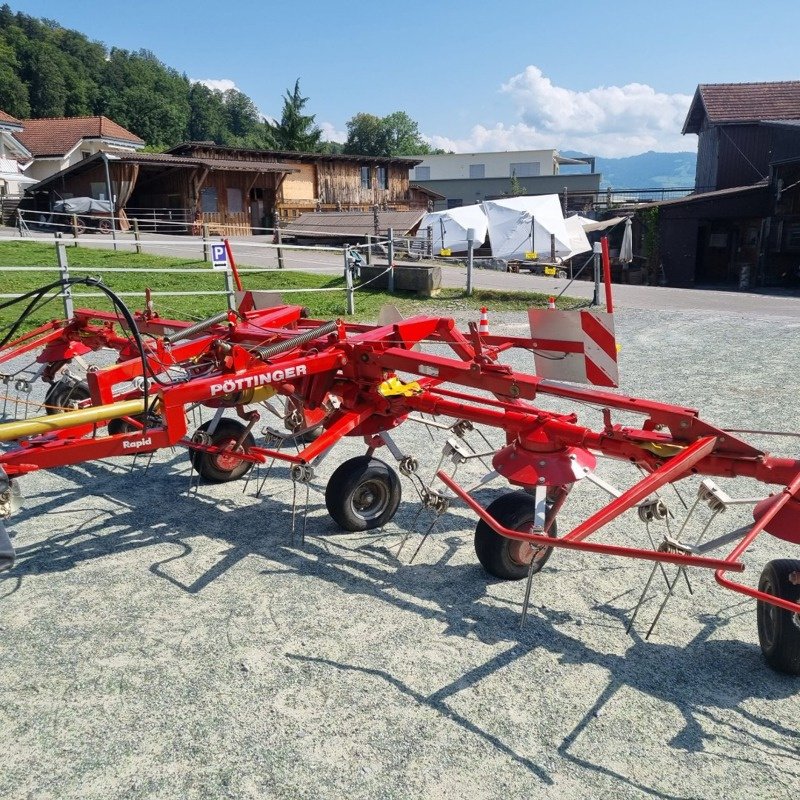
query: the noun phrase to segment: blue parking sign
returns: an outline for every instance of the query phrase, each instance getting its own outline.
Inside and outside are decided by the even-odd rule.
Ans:
[[[212,268],[219,270],[228,270],[228,260],[226,247],[224,243],[215,243],[211,245],[211,254]]]

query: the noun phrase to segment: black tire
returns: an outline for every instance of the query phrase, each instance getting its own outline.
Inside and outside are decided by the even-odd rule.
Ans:
[[[191,463],[200,476],[211,482],[220,483],[238,479],[247,473],[253,467],[253,462],[236,458],[234,453],[211,453],[203,451],[190,449],[189,454]],[[216,447],[230,448],[238,441],[245,429],[244,425],[236,420],[228,418],[221,418],[218,423],[208,443]],[[246,452],[255,446],[255,440],[249,432],[242,443],[242,449]],[[195,435],[199,433],[205,434],[211,425],[211,420],[199,426]]]
[[[475,552],[483,568],[492,576],[504,580],[518,580],[527,577],[532,560],[534,573],[540,571],[552,553],[552,548],[537,549],[531,545],[504,537],[496,532],[484,521],[480,520],[475,530],[474,541]],[[536,505],[534,497],[522,490],[503,495],[495,500],[488,506],[487,511],[504,526],[513,530],[530,532],[534,526]],[[557,533],[554,519],[547,534],[554,539]]]
[[[355,532],[379,528],[394,518],[401,499],[401,484],[396,472],[381,460],[362,455],[343,462],[332,474],[327,485],[325,495],[326,506],[331,517],[344,530]]]
[[[51,385],[47,392],[44,401],[46,414],[54,414],[73,409],[83,404],[90,399],[90,393],[88,385],[85,381],[79,381],[69,377],[63,377]]]
[[[800,674],[800,619],[798,615],[762,601],[757,602],[757,621],[760,646],[767,662],[774,670],[795,675]],[[768,562],[762,572],[759,582],[759,590],[796,603],[800,601],[800,585],[792,584],[788,577],[794,572],[800,573],[800,560],[788,559],[780,559]]]

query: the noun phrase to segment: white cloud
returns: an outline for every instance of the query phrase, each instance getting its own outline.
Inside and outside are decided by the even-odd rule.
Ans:
[[[344,143],[347,139],[347,132],[343,131],[337,130],[333,124],[328,122],[323,122],[318,125],[322,131],[322,140],[331,142]]]
[[[224,92],[231,89],[238,89],[238,88],[234,81],[230,79],[195,79],[189,78],[190,82],[195,83],[199,83],[206,86],[211,89]]]
[[[688,95],[659,93],[648,85],[636,83],[577,91],[554,85],[536,66],[529,66],[521,73],[514,76],[500,89],[517,102],[519,121],[512,124],[475,125],[467,137],[456,139],[434,135],[426,138],[431,145],[458,152],[471,152],[528,149],[573,149],[600,156],[617,157],[638,154],[648,150],[665,151],[687,151],[696,148],[696,137],[683,137],[680,132],[692,98]]]

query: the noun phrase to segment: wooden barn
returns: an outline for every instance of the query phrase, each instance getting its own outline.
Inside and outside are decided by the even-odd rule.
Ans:
[[[163,232],[199,232],[205,224],[212,233],[227,235],[247,235],[264,226],[266,204],[272,202],[282,181],[295,170],[290,166],[270,161],[244,161],[229,159],[208,159],[160,154],[138,153],[111,156],[97,154],[37,184],[32,190],[36,209],[47,210],[54,200],[85,196],[108,200],[109,186],[117,209],[124,209],[129,218],[139,219],[145,227]]]
[[[370,211],[375,205],[384,210],[404,211],[427,207],[427,199],[409,188],[409,170],[420,162],[419,158],[385,157],[251,150],[219,146],[212,143],[187,142],[170,149],[169,154],[174,156],[200,158],[205,161],[222,160],[246,163],[254,161],[270,161],[290,169],[274,197],[265,197],[265,210],[268,220],[272,215],[281,220],[291,220],[303,213],[315,211]]]
[[[240,149],[199,142],[187,142],[165,153],[96,154],[40,182],[34,189],[38,209],[47,210],[54,200],[83,196],[107,199],[109,191],[105,171],[107,163],[116,207],[125,210],[128,216],[160,231],[179,230],[199,231],[206,224],[213,234],[245,235],[274,227],[276,221],[289,221],[309,211],[371,211],[376,207],[389,211],[426,210],[428,197],[409,188],[409,169],[418,163],[418,159],[316,154]]]
[[[691,196],[657,204],[661,262],[666,283],[675,286],[711,285],[754,286],[794,286],[800,284],[795,265],[800,255],[800,204],[798,200],[800,153],[800,80],[774,83],[706,84],[698,85],[682,131],[699,136],[695,191]]]

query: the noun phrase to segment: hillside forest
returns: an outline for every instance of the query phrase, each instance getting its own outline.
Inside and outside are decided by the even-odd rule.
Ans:
[[[313,152],[350,152],[369,155],[411,155],[432,152],[420,135],[416,124],[403,110],[381,117],[359,112],[347,124],[349,140],[345,143],[325,142],[313,115],[304,112],[309,99],[301,95],[299,80],[285,93],[280,121],[263,118],[251,98],[237,89],[215,90],[162,63],[155,54],[147,50],[128,51],[88,39],[83,33],[61,27],[57,22],[14,12],[6,3],[0,7],[0,109],[19,119],[34,118],[105,115],[142,138],[151,150],[162,150],[184,141],[209,141],[233,147]]]

